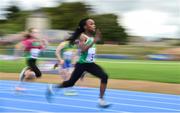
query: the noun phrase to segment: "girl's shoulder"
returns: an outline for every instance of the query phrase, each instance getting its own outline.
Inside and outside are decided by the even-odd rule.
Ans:
[[[81,41],[85,41],[85,42],[89,39],[89,35],[88,37],[85,33],[81,33],[80,38]]]
[[[63,47],[69,43],[68,41],[63,41],[61,42],[60,42],[59,46],[62,47]]]
[[[80,38],[86,38],[86,39],[90,37],[85,34],[86,33],[81,33]]]

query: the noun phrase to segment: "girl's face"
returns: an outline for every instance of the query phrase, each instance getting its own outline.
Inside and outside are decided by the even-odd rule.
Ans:
[[[39,31],[36,29],[32,29],[31,33],[30,34],[32,37],[37,38],[39,35]]]
[[[90,19],[89,19],[86,21],[85,30],[92,32],[95,32],[96,26],[94,20]]]

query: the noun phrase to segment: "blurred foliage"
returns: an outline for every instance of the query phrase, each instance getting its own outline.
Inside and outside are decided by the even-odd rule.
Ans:
[[[93,18],[96,22],[97,26],[101,29],[103,37],[102,41],[99,43],[109,42],[119,44],[126,44],[128,40],[127,41],[127,36],[128,36],[123,27],[118,24],[118,17],[114,14],[105,14],[99,15],[95,14],[91,8],[91,6],[80,2],[73,2],[69,3],[61,3],[59,6],[51,8],[43,8],[38,10],[42,11],[47,14],[51,22],[51,25],[52,29],[75,30],[77,26],[78,23],[82,18],[87,17]],[[8,13],[6,15],[7,20],[0,20],[0,35],[10,33],[14,33],[25,30],[25,26],[26,18],[34,11],[22,11],[14,4],[5,9]]]
[[[175,42],[177,43],[171,44],[174,46],[180,46],[180,41]]]
[[[23,31],[25,27],[25,22],[28,15],[29,14],[31,14],[27,11],[28,12],[24,11],[22,11],[17,7],[19,6],[13,5],[9,6],[9,7],[5,9],[7,13],[5,13],[6,20],[0,20],[0,35],[9,34],[16,33],[20,31]]]
[[[106,42],[108,42],[122,44],[126,44],[128,40],[127,39],[128,36],[123,27],[119,25],[117,19],[118,21],[118,17],[116,15],[112,14],[104,14],[102,15],[94,15],[93,17],[96,21],[97,26],[101,29],[103,36],[103,40],[101,41]]]
[[[15,6],[16,5],[12,5],[6,9],[6,12],[8,13],[5,14],[7,19],[9,20],[16,19],[19,15],[20,11],[19,7]]]
[[[73,30],[77,27],[77,24],[79,21],[81,19],[88,16],[88,13],[90,10],[89,6],[86,5],[80,2],[76,2],[72,3],[63,3],[58,6],[54,8],[48,8],[43,10],[49,15],[51,21],[52,27],[52,29],[56,29]]]

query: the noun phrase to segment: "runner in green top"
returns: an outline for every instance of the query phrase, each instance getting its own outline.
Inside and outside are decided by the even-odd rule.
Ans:
[[[91,48],[88,49],[88,51],[82,52],[78,61],[78,63],[91,63],[95,61],[96,48],[94,43]],[[85,41],[85,45],[91,45],[93,43],[94,39],[95,38],[90,38],[92,37],[88,38],[86,42]]]
[[[61,42],[58,46],[55,53],[58,61],[59,62],[55,65],[59,67],[59,73],[62,79],[65,81],[69,80],[71,74],[74,67],[74,64],[77,60],[77,55],[78,57],[77,50],[77,46],[73,44],[70,44],[69,41],[65,40],[66,41]],[[68,89],[64,90],[64,95],[77,95],[77,92],[71,88],[66,88]]]
[[[36,37],[37,33],[38,33],[37,29],[33,28],[31,28],[27,31],[29,32],[24,36],[24,39],[17,45],[19,45],[19,49],[23,49],[24,51],[24,55],[26,59],[27,66],[24,68],[22,70],[19,76],[19,79],[21,82],[26,81],[32,80],[36,78],[40,78],[42,75],[42,74],[38,67],[36,63],[37,61],[38,56],[39,58],[39,54],[47,45],[44,44],[42,40]],[[20,84],[16,87],[16,91],[17,89],[18,91],[22,89],[22,84]]]
[[[106,88],[108,80],[108,76],[104,70],[101,67],[94,63],[95,61],[96,48],[95,45],[96,41],[100,39],[98,38],[101,38],[101,34],[99,30],[96,30],[96,28],[94,20],[90,18],[84,18],[86,19],[82,19],[79,23],[79,25],[78,27],[74,33],[69,39],[72,44],[73,42],[74,44],[75,40],[79,39],[79,43],[78,45],[81,51],[80,57],[75,66],[75,68],[69,80],[68,81],[64,81],[63,83],[56,86],[57,87],[52,87],[52,85],[49,86],[47,92],[47,99],[49,99],[55,88],[62,88],[69,87],[73,86],[80,77],[81,77],[82,73],[86,71],[87,72],[97,77],[101,80],[100,88],[99,105],[101,107],[109,107],[110,104],[106,103],[106,102],[104,99],[104,95]],[[95,34],[95,35],[92,34],[96,33]]]

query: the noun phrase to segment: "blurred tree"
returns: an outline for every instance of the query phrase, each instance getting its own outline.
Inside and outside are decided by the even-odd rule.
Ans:
[[[180,41],[175,42],[177,43],[171,44],[174,46],[180,46]]]
[[[103,40],[99,43],[103,43],[108,41],[114,43],[122,44],[126,44],[128,40],[127,39],[128,36],[124,28],[120,25],[119,25],[117,20],[118,18],[116,15],[112,14],[95,15],[91,15],[93,14],[92,10],[89,5],[84,4],[80,2],[75,2],[71,3],[63,3],[58,6],[59,7],[51,8],[47,8],[43,10],[48,13],[50,16],[52,23],[52,28],[57,29],[74,30],[77,26],[78,21],[85,17],[93,17],[96,21],[97,25],[101,29],[103,36]]]
[[[61,3],[59,6],[51,8],[42,8],[41,10],[45,12],[48,15],[51,22],[52,29],[56,29],[73,30],[77,27],[77,24],[82,18],[87,17],[91,17],[95,19],[97,26],[101,29],[103,37],[103,39],[100,43],[109,42],[121,44],[126,44],[128,40],[127,39],[128,36],[124,29],[118,22],[118,17],[114,14],[92,15],[94,14],[94,13],[90,6],[80,2],[72,2],[70,3]],[[32,11],[21,11],[17,6],[13,4],[6,9],[8,13],[7,16],[7,20],[0,21],[0,32],[3,33],[13,33],[24,30],[25,26],[25,21],[28,15],[31,14]]]
[[[28,14],[29,13],[25,11],[21,11],[19,7],[17,6],[15,2],[12,2],[11,5],[10,5],[6,8],[4,10],[6,13],[4,15],[6,19],[4,20],[0,20],[0,32],[4,34],[15,33],[19,32],[20,31],[24,30],[26,17]]]
[[[108,42],[122,44],[126,44],[128,40],[128,35],[125,31],[125,30],[122,26],[118,24],[118,19],[117,21],[118,17],[116,15],[112,14],[104,14],[102,15],[94,15],[93,18],[95,19],[97,26],[101,29],[103,37],[103,39],[101,43]]]
[[[9,20],[16,19],[19,15],[20,10],[18,6],[14,5],[9,6],[6,10],[7,14],[6,12],[6,17],[8,20],[11,19]]]
[[[75,2],[71,3],[63,3],[58,6],[59,7],[51,8],[46,8],[45,11],[50,15],[50,19],[52,22],[52,28],[57,29],[63,29],[74,30],[77,26],[77,24],[81,18],[89,16],[88,15],[88,12],[90,12],[91,8],[88,6],[80,2]]]

